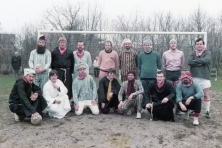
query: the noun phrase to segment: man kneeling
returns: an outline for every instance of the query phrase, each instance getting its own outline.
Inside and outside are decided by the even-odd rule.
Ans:
[[[32,69],[31,69],[27,71],[25,76],[18,80],[16,82],[14,85],[9,98],[9,106],[10,110],[14,113],[15,119],[17,121],[22,121],[26,118],[31,118],[31,123],[35,125],[37,125],[41,124],[42,118],[42,111],[46,108],[47,104],[44,98],[41,93],[41,89],[36,85],[33,82],[35,78],[35,71]]]
[[[71,109],[70,104],[67,93],[68,91],[63,82],[58,79],[57,72],[56,70],[51,70],[49,74],[49,79],[43,88],[43,95],[46,100],[48,105],[46,109],[48,112],[50,117],[61,118],[63,118]]]
[[[193,125],[197,126],[198,125],[199,125],[198,117],[201,110],[201,98],[205,96],[204,95],[203,91],[198,84],[194,81],[193,80],[189,71],[183,71],[180,77],[181,82],[178,85],[176,89],[176,93],[177,99],[176,97],[177,104],[177,108],[181,111],[186,112],[188,113],[188,109],[194,110],[195,114],[194,113],[194,118]],[[190,116],[188,114],[186,115]]]
[[[131,108],[134,107],[137,109],[137,114],[136,118],[138,119],[141,118],[142,103],[143,99],[143,95],[144,90],[140,81],[141,80],[136,80],[136,75],[134,71],[129,71],[127,74],[127,81],[124,81],[121,86],[118,96],[120,102],[118,106],[119,110],[126,111],[129,116],[131,113]]]
[[[79,64],[78,69],[78,75],[73,82],[72,86],[73,94],[73,100],[75,104],[75,113],[76,115],[80,115],[83,113],[83,109],[86,107],[89,107],[94,115],[98,115],[99,113],[99,111],[96,100],[95,100],[97,95],[96,86],[96,84],[92,77],[86,73],[86,68],[84,64]]]
[[[157,71],[156,76],[156,80],[149,85],[148,90],[145,90],[146,96],[146,107],[151,115],[151,119],[156,120],[173,121],[174,123],[174,118],[173,109],[176,96],[175,90],[170,82],[166,81],[165,78],[164,73],[161,71]]]

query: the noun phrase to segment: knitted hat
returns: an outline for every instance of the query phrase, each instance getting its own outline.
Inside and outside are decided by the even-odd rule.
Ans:
[[[41,36],[40,36],[38,41],[45,41],[46,43],[46,39],[44,35],[43,35]]]
[[[109,74],[111,72],[115,74],[116,74],[116,70],[114,68],[110,68],[107,72]]]
[[[58,42],[62,41],[66,41],[67,42],[66,38],[63,36],[59,38],[58,41]]]
[[[39,115],[35,115],[37,116],[31,118],[31,123],[34,125],[40,125],[42,121],[42,119],[41,115],[37,114]]]
[[[81,63],[80,63],[77,70],[82,69],[86,69],[85,65]]]
[[[35,71],[32,69],[26,69],[28,70],[24,71],[24,74],[25,76],[29,74],[33,74],[36,75]]]
[[[130,39],[129,38],[125,38],[122,43],[121,46],[122,47],[124,47],[124,44],[127,43],[132,43]]]
[[[150,39],[146,39],[148,40],[145,40],[143,44],[147,44],[152,45],[152,41]]]
[[[169,43],[169,44],[173,43],[173,42],[177,44],[177,41],[175,39],[171,39]]]
[[[185,79],[183,78],[187,78],[192,81],[193,81],[193,79],[190,72],[188,71],[184,71],[180,74],[182,75],[178,78],[181,80]]]

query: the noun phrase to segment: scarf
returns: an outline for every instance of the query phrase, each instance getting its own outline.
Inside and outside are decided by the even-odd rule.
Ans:
[[[66,48],[63,48],[59,47],[60,55],[64,55],[66,51]]]
[[[197,51],[196,49],[196,58],[198,58],[202,56],[202,54],[206,51],[206,47],[205,49],[201,51]]]
[[[80,80],[84,80],[86,78],[87,74],[85,73],[81,75],[79,73],[78,76],[79,81]]]
[[[127,92],[127,96],[130,96],[133,92],[134,94],[135,90],[134,86],[135,80],[131,80],[130,82],[128,79]]]
[[[81,59],[84,55],[84,50],[83,50],[80,52],[77,48],[76,52],[77,56]]]
[[[109,82],[107,94],[107,100],[110,101],[110,99],[109,95],[112,89],[112,80],[108,78],[109,80]]]
[[[165,84],[164,81],[162,83],[158,83],[157,81],[157,85],[158,89],[161,89],[164,85]]]

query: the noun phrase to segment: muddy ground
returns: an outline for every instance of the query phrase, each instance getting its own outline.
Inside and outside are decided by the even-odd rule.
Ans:
[[[92,147],[105,148],[160,148],[164,147],[169,148],[218,148],[222,147],[222,111],[221,107],[222,105],[221,92],[215,92],[211,91],[212,100],[211,107],[212,119],[206,119],[204,115],[204,106],[203,106],[200,118],[199,117],[200,126],[192,126],[193,118],[191,116],[189,120],[185,120],[184,115],[176,115],[176,122],[152,121],[149,120],[149,115],[146,111],[142,115],[142,119],[135,119],[136,114],[132,114],[131,116],[122,115],[118,115],[114,113],[111,113],[107,115],[101,114],[97,116],[92,115],[89,111],[85,111],[83,115],[77,116],[72,112],[68,113],[67,117],[62,119],[56,119],[48,117],[44,118],[41,126],[34,126],[27,122],[15,122],[13,115],[8,108],[8,96],[4,96],[5,99],[0,102],[0,112],[1,116],[0,121],[0,148],[29,148],[34,147],[55,148],[59,147],[80,148]]]

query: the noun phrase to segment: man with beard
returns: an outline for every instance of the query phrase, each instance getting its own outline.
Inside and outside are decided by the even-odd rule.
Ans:
[[[188,56],[188,64],[190,67],[190,71],[194,81],[196,81],[200,86],[203,90],[204,94],[204,98],[206,118],[211,118],[210,111],[210,101],[211,101],[209,93],[209,89],[211,86],[210,76],[211,70],[210,72],[211,58],[211,52],[206,49],[203,39],[200,38],[195,41],[195,48],[197,49]]]
[[[126,48],[122,51],[121,52],[119,56],[119,76],[121,73],[121,78],[122,82],[126,81],[127,79],[127,74],[128,72],[133,70],[133,71],[137,72],[137,62],[138,56],[137,52],[132,49],[131,50],[132,43],[130,39],[124,39],[122,46],[122,47]]]
[[[118,81],[115,77],[116,73],[116,70],[112,68],[110,68],[107,73],[107,76],[103,77],[99,82],[98,96],[98,100],[99,104],[101,107],[101,112],[105,114],[108,114],[110,110],[110,108],[112,108],[114,107],[116,111],[118,108],[118,94],[120,89],[120,85]]]
[[[142,93],[143,95],[144,90],[140,81],[141,80],[136,80],[136,73],[133,71],[129,71],[127,74],[127,81],[124,81],[122,84],[118,95],[119,101],[120,102],[118,106],[119,111],[123,111],[123,112],[127,111],[127,115],[130,115],[131,113],[131,108],[136,108],[137,112],[137,114],[136,118],[139,119],[141,118],[142,103],[143,97]]]
[[[151,84],[155,79],[156,81],[156,73],[157,69],[161,69],[161,59],[159,55],[156,51],[152,51],[152,42],[149,38],[148,40],[145,40],[143,44],[144,50],[144,52],[142,52],[139,54],[138,61],[138,67],[140,71],[140,80],[143,86],[144,92],[144,97],[145,99],[146,97],[146,93],[145,93],[148,89],[149,84]],[[145,108],[146,104],[145,105],[145,100],[144,98],[143,102],[142,106]]]
[[[35,49],[31,52],[29,60],[29,67],[35,70],[36,74],[36,76],[34,82],[37,86],[38,85],[42,91],[45,84],[48,80],[48,72],[51,62],[51,55],[50,51],[46,49],[46,40],[44,34],[42,37],[41,35],[38,41],[38,44],[37,49]]]
[[[174,123],[174,117],[173,110],[176,97],[175,89],[174,89],[172,84],[166,80],[165,79],[164,73],[161,71],[157,71],[156,74],[156,80],[151,83],[148,87],[147,91],[146,92],[146,97],[145,99],[146,103],[146,107],[149,112],[151,115],[151,120],[157,121],[155,120],[173,121]]]
[[[35,72],[33,69],[29,69],[26,73],[26,75],[21,78],[22,79],[17,80],[13,87],[13,88],[9,97],[9,106],[10,110],[14,113],[15,120],[18,121],[23,121],[26,117],[27,119],[31,117],[31,123],[35,125],[41,124],[42,118],[42,111],[46,108],[47,104],[43,96],[42,97],[41,89],[36,85],[33,82],[35,78]]]
[[[86,73],[86,69],[85,64],[81,63],[77,68],[78,72],[78,76],[74,79],[73,84],[72,91],[73,89],[73,100],[75,104],[75,113],[76,115],[80,115],[82,114],[85,107],[89,107],[92,112],[94,115],[98,115],[99,113],[99,111],[98,106],[96,100],[97,94],[96,89],[96,84],[92,77]]]
[[[181,51],[177,49],[177,41],[175,39],[171,39],[169,43],[170,43],[170,48],[169,50],[164,52],[162,56],[162,69],[165,73],[166,77],[166,80],[170,81],[173,85],[176,90],[176,87],[179,82],[179,78],[181,74],[181,71],[183,67],[184,63],[184,53]]]
[[[59,47],[56,47],[52,52],[52,59],[51,68],[57,71],[57,73],[58,79],[62,81],[68,90],[68,96],[70,100],[72,97],[72,76],[74,65],[74,61],[73,52],[69,49],[66,48],[67,41],[65,37],[60,37],[58,41],[59,43]]]
[[[183,71],[180,77],[181,82],[178,85],[176,89],[176,97],[177,107],[179,110],[187,113],[187,120],[189,117],[188,111],[189,109],[194,110],[194,118],[193,125],[197,126],[199,123],[198,118],[201,111],[201,99],[204,95],[203,91],[197,82],[193,81],[193,79],[189,71]]]
[[[78,41],[77,46],[77,50],[73,52],[75,65],[74,67],[73,80],[77,77],[78,74],[77,69],[79,64],[81,63],[85,65],[86,69],[86,73],[89,74],[89,68],[90,68],[92,64],[91,55],[89,52],[84,50],[85,46],[84,47],[84,42],[82,41]]]
[[[18,55],[18,52],[15,52],[13,57],[12,55],[12,60],[11,64],[15,73],[14,77],[17,79],[19,78],[19,72],[21,65],[21,56]]]
[[[110,41],[106,41],[105,44],[105,50],[102,50],[99,54],[98,63],[100,67],[99,79],[100,81],[103,77],[107,76],[107,73],[108,69],[112,68],[115,69],[119,66],[119,58],[117,52],[112,50],[112,42]]]

